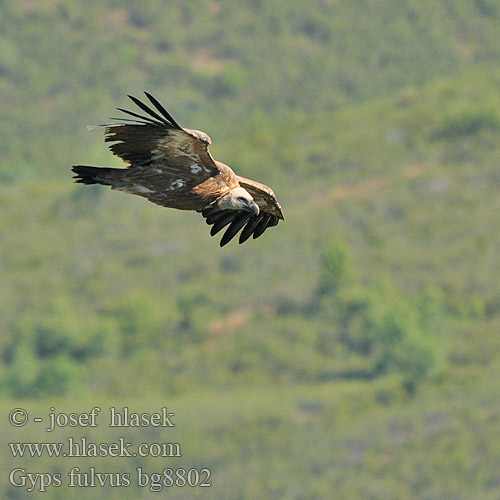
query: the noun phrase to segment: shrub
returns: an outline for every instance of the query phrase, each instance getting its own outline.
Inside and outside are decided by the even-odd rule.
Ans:
[[[337,333],[330,339],[341,343],[345,350],[364,360],[365,373],[373,377],[390,373],[398,373],[403,375],[408,387],[412,387],[433,370],[442,353],[440,346],[440,332],[431,331],[434,323],[429,317],[435,315],[436,303],[428,304],[432,297],[427,294],[424,299],[403,296],[389,284],[370,289],[353,285],[350,279],[352,275],[350,254],[346,246],[334,244],[325,252],[322,262],[322,271],[317,293],[322,299],[321,306],[318,311],[322,317],[329,320],[333,331]]]
[[[480,132],[491,130],[495,131],[500,129],[500,119],[496,113],[490,110],[481,111],[477,110],[471,111],[464,110],[457,114],[446,118],[442,124],[433,132],[432,139],[436,140],[445,139],[461,138],[474,135]]]
[[[352,258],[347,246],[344,242],[333,242],[330,246],[322,255],[321,268],[322,266],[320,281],[317,290],[317,296],[320,298],[333,295],[337,293],[339,289],[349,283],[352,279],[353,270],[352,269]]]

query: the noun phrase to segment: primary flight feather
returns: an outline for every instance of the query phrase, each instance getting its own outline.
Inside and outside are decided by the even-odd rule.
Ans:
[[[104,125],[106,142],[111,142],[110,150],[130,165],[124,169],[78,165],[71,167],[78,183],[109,185],[113,189],[141,196],[156,204],[166,207],[201,212],[206,219],[207,224],[212,225],[211,232],[212,237],[228,225],[219,245],[224,246],[241,230],[239,244],[251,237],[257,238],[269,227],[277,225],[280,220],[284,220],[283,213],[274,193],[268,186],[236,175],[230,167],[214,159],[209,152],[210,137],[203,132],[181,127],[153,96],[145,92],[150,104],[146,104],[132,96],[128,96],[146,115],[119,108],[118,109],[134,118],[117,118],[117,122]]]

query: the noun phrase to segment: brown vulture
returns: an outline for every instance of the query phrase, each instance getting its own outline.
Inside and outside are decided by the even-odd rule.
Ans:
[[[110,150],[129,164],[126,169],[77,165],[72,167],[77,182],[85,184],[100,184],[109,186],[113,189],[141,196],[156,204],[166,207],[200,212],[205,217],[207,224],[212,225],[211,232],[212,237],[228,225],[219,245],[224,246],[241,230],[238,243],[243,243],[251,236],[256,239],[269,227],[277,225],[280,220],[284,220],[282,209],[272,189],[261,183],[236,175],[230,167],[214,159],[208,149],[212,139],[203,132],[181,127],[153,96],[144,92],[151,104],[146,104],[133,96],[128,97],[148,116],[118,108],[134,118],[112,118],[118,122],[99,126],[105,128],[105,141],[111,143]]]

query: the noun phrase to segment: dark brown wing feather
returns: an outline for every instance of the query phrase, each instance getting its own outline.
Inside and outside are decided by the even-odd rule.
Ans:
[[[135,118],[105,125],[105,141],[111,143],[110,150],[129,164],[124,179],[133,184],[129,192],[140,195],[159,205],[182,209],[200,210],[224,195],[238,185],[233,171],[228,167],[215,161],[208,150],[211,140],[208,135],[200,131],[182,128],[153,96],[145,92],[154,109],[134,97],[128,96],[147,116],[120,108],[119,110]]]

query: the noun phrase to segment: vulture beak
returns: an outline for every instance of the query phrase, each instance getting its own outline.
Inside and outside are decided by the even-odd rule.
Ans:
[[[253,213],[254,215],[258,215],[260,212],[259,207],[256,202],[252,200],[249,204],[248,207],[249,207],[249,211]]]

